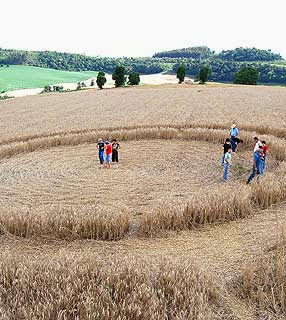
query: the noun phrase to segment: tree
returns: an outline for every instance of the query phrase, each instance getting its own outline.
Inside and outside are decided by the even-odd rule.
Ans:
[[[179,79],[179,83],[180,85],[183,81],[184,83],[184,81],[186,74],[186,66],[182,64],[182,66],[181,64],[177,70],[177,78]]]
[[[252,67],[245,67],[241,69],[235,74],[235,76],[234,83],[237,84],[256,85],[259,78],[259,74],[258,70]]]
[[[112,80],[116,81],[115,82],[115,87],[117,87],[124,86],[126,81],[125,72],[125,68],[122,66],[117,66],[115,69],[114,73],[112,75]]]
[[[103,72],[99,72],[97,76],[96,82],[98,87],[101,89],[103,89],[104,84],[108,81],[107,80],[105,76],[105,73]]]
[[[202,66],[200,69],[198,76],[198,81],[199,79],[200,84],[206,84],[204,83],[208,80],[208,76],[209,77],[211,73],[211,69],[207,66]]]
[[[128,84],[131,85],[139,85],[140,81],[140,78],[139,73],[135,72],[131,72],[129,75],[128,80]]]

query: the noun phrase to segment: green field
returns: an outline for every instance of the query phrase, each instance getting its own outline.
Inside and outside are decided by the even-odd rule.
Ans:
[[[12,65],[9,67],[4,66],[0,68],[0,93],[4,91],[9,91],[17,89],[40,88],[45,86],[54,84],[58,83],[83,81],[96,76],[97,72],[93,71],[81,72],[73,72],[50,69],[37,67],[17,65]]]

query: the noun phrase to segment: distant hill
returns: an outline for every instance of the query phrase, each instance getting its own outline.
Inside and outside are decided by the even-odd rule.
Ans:
[[[209,48],[204,46],[199,47],[193,47],[178,49],[167,51],[160,52],[153,55],[154,58],[182,58],[205,59],[209,58],[214,59],[220,59],[228,61],[246,62],[256,62],[275,61],[283,59],[281,55],[273,53],[271,50],[264,50],[253,48],[237,48],[233,50],[227,50],[217,54]]]
[[[211,51],[211,49],[205,46],[201,46],[199,47],[192,47],[167,51],[160,52],[153,55],[154,58],[184,58],[203,59],[208,58],[214,55],[216,53],[213,51]]]
[[[25,65],[69,71],[103,71],[108,73],[112,73],[117,65],[123,65],[126,69],[127,73],[134,71],[141,74],[168,73],[176,72],[177,68],[182,64],[186,65],[188,76],[196,76],[199,70],[202,65],[207,65],[212,69],[211,81],[227,81],[232,82],[237,71],[246,66],[251,66],[257,68],[260,74],[259,82],[263,83],[286,84],[286,61],[282,59],[280,54],[274,53],[270,50],[262,50],[254,48],[237,48],[233,50],[228,50],[217,53],[205,46],[200,46],[173,50],[156,53],[153,57],[131,58],[124,57],[120,58],[100,57],[93,57],[84,55],[49,51],[28,51],[8,49],[0,49],[0,65]]]
[[[237,48],[233,50],[231,50],[223,51],[217,55],[217,57],[223,60],[232,61],[243,62],[247,61],[252,62],[257,62],[276,61],[283,60],[282,56],[280,54],[276,54],[274,53],[270,50],[264,50],[253,48]]]

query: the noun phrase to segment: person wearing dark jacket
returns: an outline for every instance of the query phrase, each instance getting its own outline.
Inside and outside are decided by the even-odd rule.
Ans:
[[[117,139],[113,139],[112,142],[112,160],[113,164],[114,162],[118,163],[119,162],[118,153],[119,148],[120,150],[120,146],[119,143],[115,140]]]

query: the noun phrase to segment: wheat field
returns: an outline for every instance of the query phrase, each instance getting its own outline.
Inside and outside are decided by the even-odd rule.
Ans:
[[[225,85],[164,85],[156,87],[149,86],[44,95],[7,100],[0,103],[0,256],[0,320],[39,319],[83,320],[90,319],[177,319],[286,319],[284,226],[286,222],[286,126],[286,89],[275,87],[250,87]],[[241,130],[240,137],[245,141],[233,157],[229,183],[223,184],[221,160],[222,145],[232,121],[236,122]],[[256,134],[268,142],[270,149],[265,176],[255,180],[250,186],[244,185],[252,167],[253,138]],[[97,138],[120,140],[120,162],[107,170],[100,167],[96,147]]]

